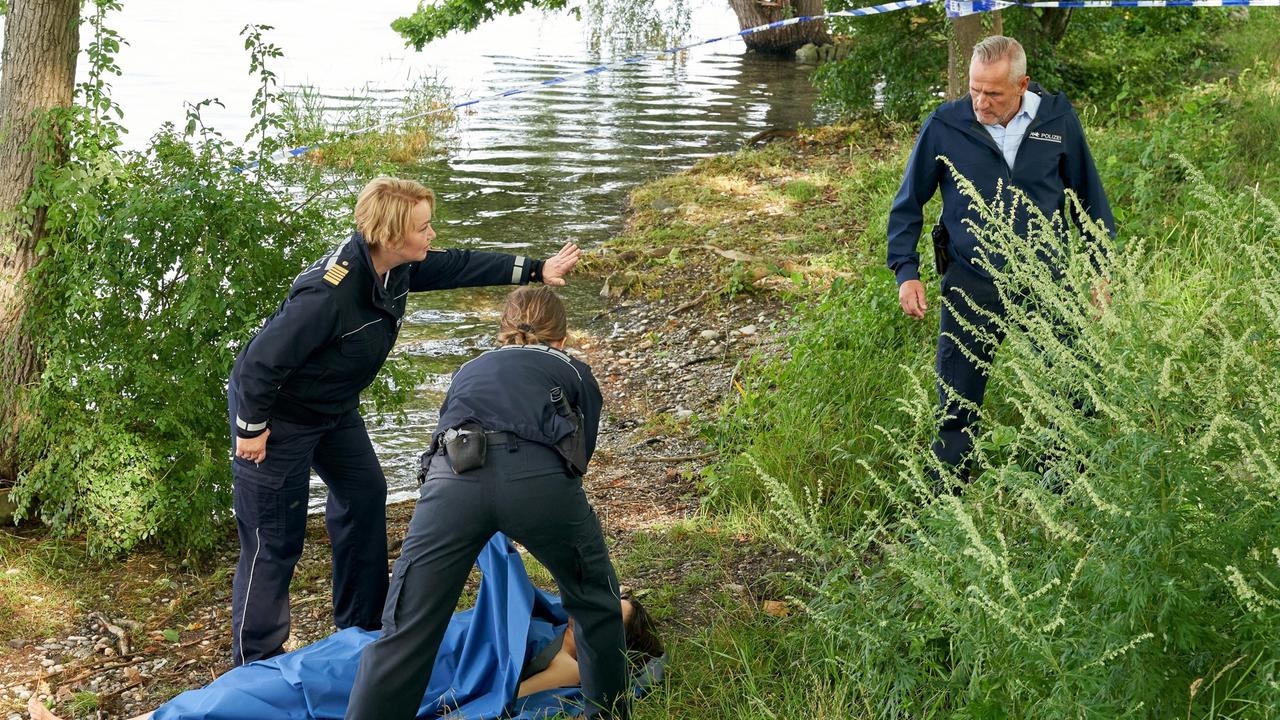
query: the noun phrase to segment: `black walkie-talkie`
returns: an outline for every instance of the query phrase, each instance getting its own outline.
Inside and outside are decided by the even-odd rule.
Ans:
[[[563,417],[569,418],[573,417],[573,412],[565,396],[561,387],[557,386],[550,391],[550,398],[555,406],[557,413]]]
[[[587,462],[586,443],[585,432],[583,427],[585,420],[581,412],[570,405],[561,387],[557,386],[550,391],[550,399],[555,407],[557,414],[569,420],[574,428],[573,432],[561,439],[555,444],[555,448],[566,462],[572,472],[580,476],[585,473]]]

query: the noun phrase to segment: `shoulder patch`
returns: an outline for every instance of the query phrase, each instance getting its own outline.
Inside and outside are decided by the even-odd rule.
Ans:
[[[327,270],[322,279],[331,285],[336,286],[348,275],[348,268],[341,265],[334,265]]]

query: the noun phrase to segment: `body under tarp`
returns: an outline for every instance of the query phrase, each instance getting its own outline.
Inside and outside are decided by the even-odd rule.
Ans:
[[[564,630],[568,619],[557,597],[533,587],[519,554],[501,532],[489,541],[478,558],[482,579],[474,608],[454,614],[438,652],[427,691],[418,710],[418,718],[509,718],[526,720],[581,713],[582,696],[579,688],[551,690],[515,700],[522,667]],[[295,651],[232,669],[204,688],[183,693],[158,709],[153,720],[232,720],[342,718],[345,713],[363,648],[378,637],[379,632],[350,628]],[[636,679],[637,696],[661,675],[662,662],[651,662]]]

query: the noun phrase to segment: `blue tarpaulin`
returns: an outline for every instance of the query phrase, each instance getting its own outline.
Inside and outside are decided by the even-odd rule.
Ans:
[[[559,713],[578,715],[582,696],[578,688],[553,690],[514,700],[523,665],[563,630],[568,620],[558,597],[533,587],[518,553],[503,534],[494,535],[477,560],[483,577],[474,608],[454,614],[438,653],[427,691],[418,712],[418,718],[516,718],[522,720],[551,717]],[[154,715],[154,720],[233,720],[343,718],[363,648],[377,638],[379,632],[350,628],[287,654],[232,669],[204,688],[183,693],[161,707]],[[661,675],[661,663],[651,663],[638,682],[637,693]]]

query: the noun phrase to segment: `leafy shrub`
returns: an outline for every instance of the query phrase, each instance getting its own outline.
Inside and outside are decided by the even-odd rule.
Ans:
[[[201,122],[201,104],[191,107],[184,130],[165,125],[142,152],[119,149],[120,129],[102,109],[116,110],[102,81],[81,87],[80,108],[62,117],[48,135],[70,139],[69,161],[40,167],[28,204],[49,206],[41,261],[32,275],[33,300],[29,318],[44,364],[39,384],[31,390],[19,447],[25,470],[13,492],[21,513],[37,515],[57,533],[84,533],[94,553],[120,553],[149,538],[175,549],[206,549],[217,539],[219,522],[230,515],[229,429],[225,388],[234,356],[283,298],[296,272],[349,232],[351,203],[369,168],[362,165],[339,177],[311,163],[271,161],[273,152],[298,140],[285,134],[266,61],[278,54],[257,28],[247,28],[252,67],[264,78],[255,105],[257,146],[244,151]],[[414,385],[400,369],[373,395],[384,400],[406,395]],[[108,53],[94,56],[95,67],[111,67]]]
[[[1169,95],[1190,79],[1206,76],[1228,55],[1220,39],[1228,24],[1248,17],[1220,8],[1185,8],[1175,12],[1146,12],[1140,9],[1105,11],[1078,11],[1070,14],[1065,33],[1059,38],[1051,11],[1012,7],[1002,11],[1004,34],[1020,40],[1027,51],[1030,76],[1051,92],[1065,91],[1076,102],[1097,103],[1113,116],[1130,116],[1141,110],[1144,101]],[[846,60],[821,65],[812,75],[822,103],[845,115],[881,113],[898,120],[918,119],[938,105],[946,89],[949,27],[942,4],[859,18],[833,20],[833,29],[854,39]],[[858,5],[841,0],[827,4],[830,11]]]

